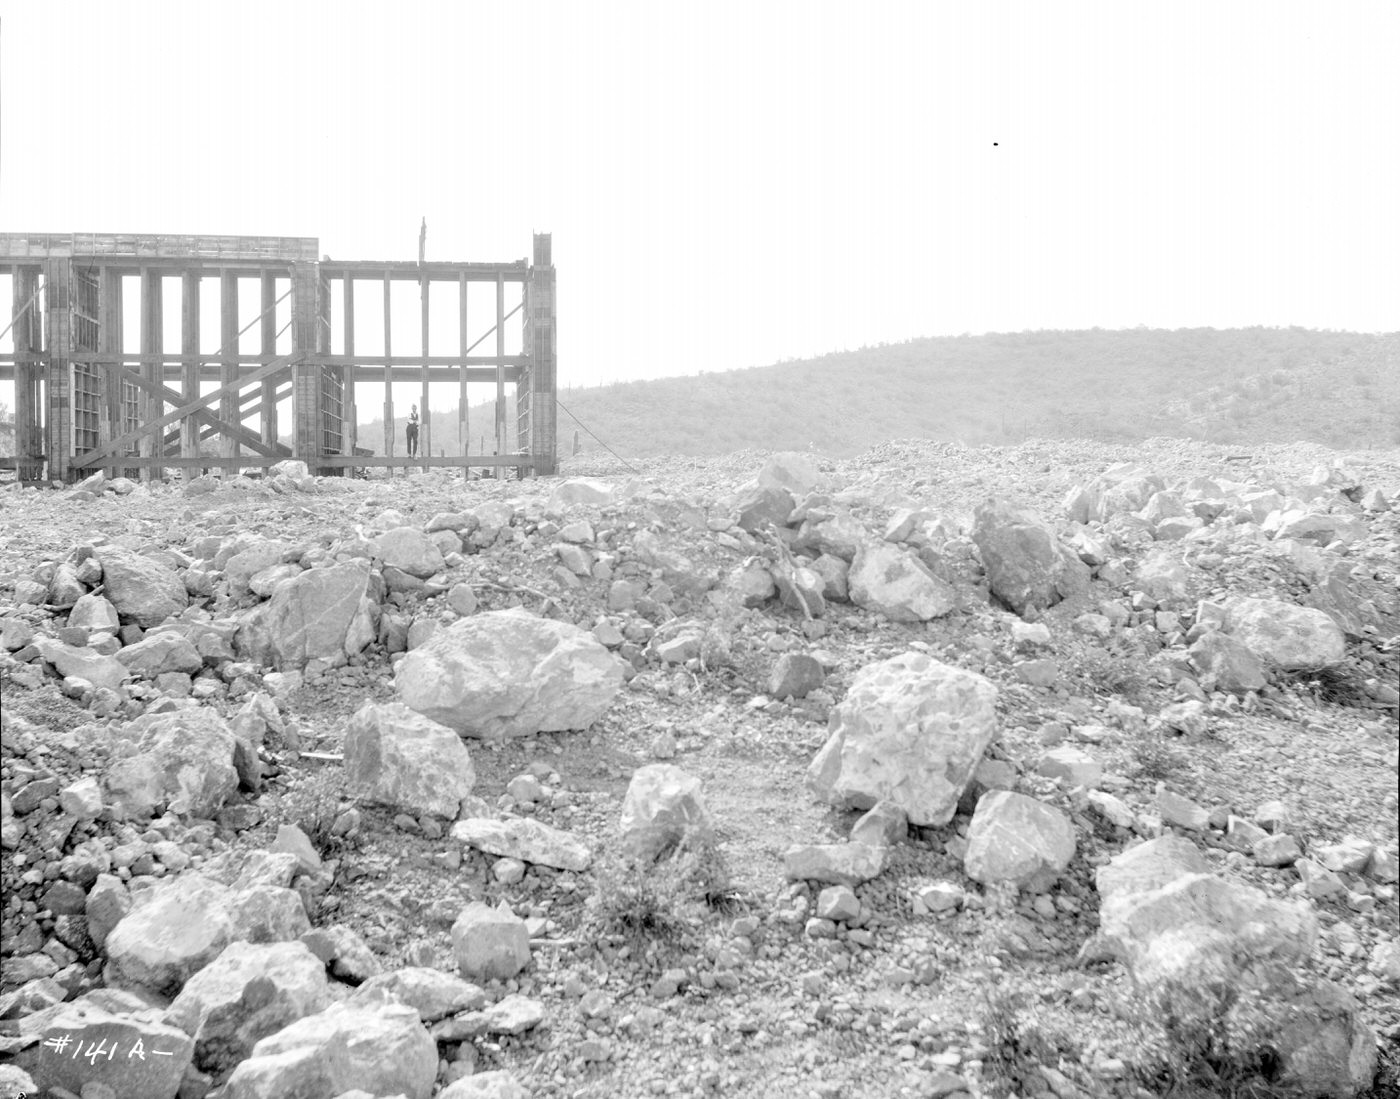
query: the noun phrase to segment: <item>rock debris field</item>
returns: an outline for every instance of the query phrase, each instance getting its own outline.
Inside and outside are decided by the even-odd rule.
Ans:
[[[1135,447],[1035,441],[1010,449],[898,441],[839,464],[799,453],[660,460],[638,473],[577,462],[557,479],[467,482],[442,472],[374,481],[311,477],[292,461],[262,477],[0,489],[0,684],[3,700],[0,1094],[91,1099],[440,1099],[614,1096],[912,1096],[1396,1095],[1400,950],[1397,940],[1397,661],[1400,657],[1400,452],[1344,454],[1302,445],[1234,452],[1157,438]]]

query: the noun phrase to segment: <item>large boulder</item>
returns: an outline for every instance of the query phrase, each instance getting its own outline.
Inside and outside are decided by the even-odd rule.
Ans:
[[[454,954],[461,976],[470,981],[507,980],[520,972],[530,961],[529,933],[526,925],[503,900],[499,907],[493,908],[481,902],[470,902],[459,914],[451,929]]]
[[[1344,661],[1346,654],[1345,637],[1340,627],[1323,611],[1273,599],[1237,598],[1228,603],[1226,630],[1268,665],[1287,671],[1315,671],[1337,666]]]
[[[478,985],[464,980],[456,975],[425,967],[407,967],[371,977],[359,986],[352,1000],[370,1003],[382,1003],[382,995],[387,994],[416,1010],[425,1025],[464,1011],[482,1010],[487,1004],[486,992]]]
[[[855,554],[847,577],[850,601],[896,622],[919,622],[946,615],[957,605],[953,587],[938,577],[917,557],[893,543],[870,541],[862,544]]]
[[[388,531],[378,537],[373,544],[373,553],[387,566],[399,569],[409,575],[424,579],[432,576],[444,567],[443,554],[429,535],[420,530],[410,527],[400,527]]]
[[[117,689],[130,674],[126,666],[114,657],[103,655],[91,648],[70,645],[53,638],[39,637],[33,640],[33,644],[45,661],[51,664],[63,676],[83,679],[98,688]]]
[[[1133,587],[1149,596],[1164,608],[1180,606],[1187,601],[1191,588],[1191,570],[1182,562],[1180,549],[1168,549],[1159,547],[1147,553],[1139,560],[1133,578]]]
[[[864,527],[848,512],[843,510],[833,511],[814,511],[805,519],[794,541],[794,548],[815,554],[829,554],[849,563],[853,561],[863,546],[871,539]]]
[[[821,480],[821,473],[815,456],[799,452],[781,452],[773,455],[767,460],[757,475],[757,482],[762,488],[775,487],[785,489],[800,499],[817,488]]]
[[[1077,845],[1073,822],[1061,810],[1030,797],[1005,790],[992,790],[980,797],[968,831],[968,845],[964,860],[965,869],[969,877],[984,884],[1009,883],[1029,892],[1045,892],[1054,884],[1073,858]]]
[[[136,1008],[120,1011],[109,1010],[90,996],[39,1013],[20,1024],[40,1041],[18,1055],[14,1064],[30,1074],[37,1089],[32,1094],[108,1095],[146,1099],[175,1099],[194,1053],[194,1042],[182,1031],[161,1021],[159,1010]],[[0,1095],[18,1094],[5,1091],[0,1085]]]
[[[310,569],[277,585],[269,601],[252,615],[239,635],[240,644],[262,663],[275,663],[280,670],[300,669],[313,660],[335,661],[362,651],[376,636],[376,609],[369,597],[371,575],[368,561],[357,559],[326,567]]]
[[[1215,875],[1192,842],[1170,834],[1127,849],[1097,871],[1101,939],[1126,963],[1138,988],[1173,990],[1183,1003],[1197,1005],[1202,1023],[1220,1028],[1243,1010],[1256,1027],[1260,1016],[1282,1021],[1262,1039],[1279,1054],[1277,1084],[1281,1093],[1349,1098],[1369,1089],[1376,1070],[1376,1041],[1350,994],[1328,981],[1309,981],[1297,968],[1315,952],[1318,929],[1315,913],[1307,901],[1277,901],[1256,888]],[[1222,990],[1248,991],[1249,997],[1222,996]]]
[[[507,1070],[491,1070],[460,1078],[448,1085],[439,1095],[438,1099],[530,1099],[530,1094]]]
[[[731,501],[731,506],[737,517],[737,525],[745,531],[756,533],[770,527],[780,528],[785,525],[795,506],[791,493],[784,488],[773,486],[766,487],[754,485],[739,492]]]
[[[883,872],[889,851],[888,846],[854,842],[837,844],[795,845],[786,849],[783,856],[785,877],[792,881],[815,881],[852,887],[877,877]]]
[[[105,595],[123,619],[149,629],[188,607],[188,595],[183,581],[173,569],[158,561],[115,546],[104,546],[97,552],[103,571]]]
[[[1238,640],[1216,629],[1203,634],[1189,648],[1188,657],[1196,670],[1205,689],[1241,693],[1260,690],[1266,683],[1264,668],[1258,657],[1245,645]]]
[[[164,1015],[164,1022],[176,1027],[195,1040],[195,1064],[220,1083],[235,1066],[250,1054],[255,1043],[294,1021],[329,1006],[330,996],[324,963],[300,942],[286,942],[258,945],[234,941],[208,965],[190,978]]]
[[[578,477],[568,479],[555,486],[550,495],[548,509],[556,512],[575,505],[602,506],[612,503],[617,495],[617,487],[608,482],[594,478]]]
[[[585,870],[591,862],[591,855],[586,844],[574,836],[536,820],[522,817],[502,821],[485,818],[471,818],[455,822],[449,831],[453,840],[491,855],[574,872]]]
[[[241,548],[224,562],[223,569],[230,593],[235,599],[247,596],[250,591],[249,583],[253,576],[265,570],[283,563],[292,550],[292,544],[279,540],[259,540],[250,542],[244,541]]]
[[[643,861],[654,861],[690,833],[713,834],[713,825],[703,800],[700,780],[675,766],[663,763],[644,766],[634,772],[624,798],[619,825],[624,845],[633,856]]]
[[[337,1003],[314,1015],[305,1016],[255,1044],[251,1056],[236,1068],[225,1086],[222,1099],[269,1099],[302,1096],[329,1099],[356,1088],[375,1096],[402,1096],[406,1099],[429,1099],[437,1072],[437,1048],[412,1007],[395,1003],[361,1004]]]
[[[992,593],[1014,611],[1023,615],[1027,610],[1042,610],[1088,585],[1089,568],[1068,548],[1060,544],[1052,529],[1031,512],[1015,509],[997,499],[989,499],[976,509],[971,537],[979,552]]]
[[[1297,963],[1312,954],[1317,938],[1317,921],[1306,902],[1275,901],[1256,888],[1215,876],[1190,840],[1175,836],[1165,836],[1122,851],[1096,873],[1096,886],[1100,894],[1100,929],[1105,941],[1123,958],[1138,981],[1149,984],[1168,978],[1202,983],[1227,982],[1266,961]]]
[[[115,607],[105,596],[98,594],[85,594],[78,598],[68,614],[67,625],[84,628],[91,632],[108,631],[114,633],[120,628],[119,617]]]
[[[115,659],[131,672],[152,680],[161,674],[169,672],[196,673],[203,667],[204,661],[194,644],[181,634],[173,631],[165,631],[149,635],[138,642],[118,650]]]
[[[439,630],[427,643],[407,655],[396,670],[395,685],[405,705],[466,736],[497,739],[589,727],[607,708],[623,685],[623,664],[589,633],[571,624],[539,618],[521,609],[474,614]]]
[[[980,675],[942,663],[922,653],[909,653],[865,667],[854,678],[844,701],[831,713],[829,738],[808,769],[808,785],[819,799],[843,808],[868,809],[883,799],[904,810],[911,824],[930,827],[945,824],[953,817],[960,797],[996,732],[996,688]]]
[[[236,936],[235,924],[229,909],[231,890],[196,873],[186,873],[139,895],[133,908],[116,926],[106,938],[107,965],[103,977],[108,986],[133,990],[142,990],[168,997],[176,995],[189,978],[217,958]]]
[[[237,787],[238,778],[234,763],[235,738],[224,720],[213,710],[202,707],[145,715],[115,729],[111,735],[114,760],[102,778],[106,800],[129,818],[150,817],[163,807],[177,813],[212,819]]]
[[[351,718],[344,737],[344,765],[348,791],[360,798],[412,812],[424,812],[449,819],[456,818],[462,798],[471,792],[476,776],[470,756],[457,733],[400,703],[377,704],[367,701]]]

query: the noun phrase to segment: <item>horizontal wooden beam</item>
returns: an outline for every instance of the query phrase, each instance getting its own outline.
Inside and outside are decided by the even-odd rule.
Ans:
[[[58,233],[22,233],[0,233],[0,262],[31,258],[69,257],[96,258],[116,257],[139,258],[143,261],[180,258],[265,260],[278,259],[300,262],[315,262],[320,256],[318,239],[258,236],[162,234]]]
[[[406,355],[375,356],[371,354],[341,355],[328,354],[308,356],[308,361],[317,362],[327,366],[365,366],[378,368],[381,372],[384,367],[412,366],[416,371],[424,365],[444,367],[457,367],[464,364],[469,367],[493,367],[499,364],[504,367],[515,367],[528,365],[530,359],[524,354],[499,357],[492,355],[469,356],[445,355],[416,356]],[[382,373],[375,376],[382,378]]]
[[[458,468],[471,466],[492,467],[530,467],[537,460],[529,454],[513,455],[493,455],[418,457],[372,455],[364,456],[328,455],[308,460],[308,464],[320,467],[431,467]]]
[[[114,465],[131,469],[150,469],[173,468],[177,469],[202,468],[237,469],[243,467],[267,467],[288,459],[292,455],[288,452],[283,454],[261,455],[243,455],[234,457],[210,456],[185,457],[173,455],[148,457],[122,456],[99,463],[103,465]]]
[[[495,369],[479,368],[462,369],[446,367],[429,367],[429,381],[441,383],[457,383],[464,373],[468,382],[494,384],[496,379]],[[376,382],[381,384],[387,376],[384,368],[354,367],[352,380],[356,383]],[[390,380],[396,382],[420,381],[422,377],[422,368],[392,367],[387,373]],[[506,382],[517,383],[521,375],[520,367],[503,367],[503,377]]]
[[[317,265],[321,279],[350,279],[382,281],[386,277],[394,281],[440,281],[461,282],[484,281],[494,283],[499,275],[506,282],[526,282],[530,271],[526,260],[505,263],[429,262],[421,265],[413,261],[323,261]]]

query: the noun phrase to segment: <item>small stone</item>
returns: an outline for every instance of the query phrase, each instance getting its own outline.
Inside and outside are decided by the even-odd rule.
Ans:
[[[816,912],[819,917],[832,921],[847,922],[854,919],[859,915],[861,907],[860,902],[852,890],[848,886],[837,885],[824,888],[818,896]]]
[[[1276,800],[1261,804],[1253,815],[1253,822],[1271,833],[1277,833],[1287,826],[1292,817],[1283,802]]]
[[[915,892],[915,896],[929,913],[934,913],[956,910],[965,903],[965,894],[963,889],[954,883],[944,881],[921,887]]]
[[[1103,778],[1104,766],[1085,751],[1072,746],[1055,747],[1043,756],[1036,770],[1039,774],[1058,780],[1068,787],[1096,787]]]
[[[1287,833],[1279,833],[1260,840],[1253,846],[1253,855],[1257,863],[1262,866],[1279,867],[1289,866],[1302,856],[1302,851],[1294,837]]]
[[[1342,880],[1331,870],[1310,859],[1300,857],[1294,865],[1299,873],[1304,888],[1308,895],[1314,899],[1321,899],[1346,893],[1346,887]]]
[[[511,885],[516,884],[523,880],[526,869],[525,863],[517,859],[505,857],[496,860],[492,866],[492,874],[496,881],[504,885]]]
[[[1165,789],[1159,789],[1155,799],[1157,808],[1165,822],[1190,831],[1206,831],[1209,825],[1210,811],[1189,799]]]

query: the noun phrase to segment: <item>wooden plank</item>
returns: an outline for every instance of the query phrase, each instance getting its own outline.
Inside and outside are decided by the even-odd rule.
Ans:
[[[456,382],[460,373],[465,373],[472,383],[492,383],[496,380],[497,370],[489,368],[476,368],[463,371],[445,366],[429,368],[431,381],[439,384]],[[394,383],[412,382],[421,376],[421,368],[394,367],[387,368],[356,367],[353,374],[358,381],[384,381],[387,370]],[[506,382],[517,381],[522,368],[516,367],[504,367],[503,372]]]
[[[160,234],[58,233],[0,233],[0,263],[12,257],[70,257],[127,256],[134,257],[246,259],[278,259],[314,261],[320,257],[318,238],[297,238],[256,236]]]
[[[498,365],[496,370],[495,425],[496,454],[504,454],[506,450],[508,429],[505,402],[505,380],[504,373]],[[496,337],[497,356],[504,357],[504,324],[506,316],[504,309],[504,282],[498,279],[496,287],[496,318],[492,330]],[[498,468],[498,476],[504,476],[504,471]]]
[[[186,402],[197,400],[200,395],[199,365],[200,317],[200,277],[186,273],[182,280],[182,352],[187,356],[182,372],[182,392]],[[188,417],[181,423],[181,454],[186,457],[197,457],[199,453],[199,422],[192,417]]]
[[[391,350],[391,288],[390,273],[386,270],[383,274],[383,307],[384,355],[383,381],[384,387],[383,430],[386,455],[393,456],[395,451],[395,427],[393,417]]]
[[[153,433],[185,416],[208,411],[209,407],[228,396],[231,386],[234,393],[243,385],[254,383],[290,368],[296,356],[288,355],[266,365],[251,378],[237,380],[187,403],[183,403],[180,394],[161,385],[157,391],[168,401],[178,406],[173,410],[131,432],[126,433],[109,443],[82,456],[81,464],[85,466],[96,464],[96,460],[112,453],[119,453],[120,449],[148,434]],[[115,368],[118,375],[139,384],[147,384],[137,373],[123,368]],[[209,414],[206,420],[222,427],[224,422]],[[291,453],[283,447],[282,452]]]
[[[261,312],[260,321],[262,355],[268,359],[275,358],[277,330],[275,305],[277,301],[275,276],[265,271],[261,277]],[[275,397],[276,381],[266,377],[261,384],[260,417],[260,435],[265,445],[276,444],[278,437],[278,411]]]
[[[456,282],[463,278],[472,281],[494,283],[498,278],[510,282],[524,282],[528,277],[528,265],[525,260],[502,263],[456,262],[434,261],[420,265],[414,261],[368,261],[323,261],[318,265],[323,277],[333,278],[382,276],[393,280],[418,282],[422,280]]]
[[[239,352],[238,293],[238,278],[235,272],[224,270],[220,276],[220,335],[221,383],[219,392],[224,394],[220,408],[220,420],[231,423],[240,417],[240,405],[237,397],[238,363],[231,357]],[[237,434],[230,432],[222,436],[221,456],[230,459],[238,458],[240,452]]]
[[[99,276],[99,309],[100,317],[98,345],[102,351],[120,353],[123,340],[122,277],[104,269]],[[122,386],[119,375],[112,369],[102,371],[105,391],[102,429],[99,436],[99,443],[105,446],[121,435],[124,428],[124,412]],[[114,454],[107,475],[113,478],[123,475],[124,468]]]
[[[529,455],[512,455],[445,456],[428,459],[428,465],[434,468],[471,466],[494,467],[499,469],[529,467],[533,460]],[[416,467],[423,464],[421,458],[396,457],[377,455],[357,456],[323,456],[317,459],[317,465],[331,467],[366,466],[400,468],[405,467]]]
[[[160,273],[144,269],[140,281],[141,293],[140,314],[141,320],[140,343],[142,354],[159,354],[163,352],[163,282]],[[140,402],[142,422],[149,422],[160,415],[162,407],[153,396],[153,390],[143,387],[143,396]],[[157,441],[153,434],[144,434],[140,440],[140,455],[147,458],[155,457]],[[148,382],[157,383],[160,379],[153,362],[145,362],[142,367],[143,376]],[[142,469],[142,480],[149,481],[151,476],[150,467]]]
[[[293,370],[293,453],[296,458],[309,462],[320,453],[321,425],[320,375],[321,367],[318,362],[310,361],[309,356],[315,352],[317,332],[316,270],[313,264],[299,264],[294,269],[292,279],[292,316],[291,331],[293,348],[304,353],[302,360]]]
[[[421,339],[420,349],[422,357],[420,389],[420,398],[421,420],[419,446],[419,454],[425,457],[430,456],[432,443],[430,400],[430,376],[428,359],[429,345],[430,297],[428,291],[429,285],[425,279],[420,285]],[[425,463],[424,470],[428,468]]]
[[[16,357],[24,357],[15,370],[15,431],[16,455],[33,456],[42,449],[39,424],[38,378],[40,369],[35,359],[31,359],[33,334],[40,329],[32,320],[30,299],[34,296],[37,283],[37,271],[31,267],[15,265],[12,269],[12,331]],[[35,480],[41,475],[41,466],[34,464],[17,464],[21,481]]]
[[[458,373],[458,439],[460,454],[466,457],[469,453],[469,428],[468,369],[461,369]],[[459,278],[459,351],[461,362],[466,363],[469,334],[468,319],[468,281],[464,278]]]
[[[346,428],[342,435],[342,454],[353,456],[358,422],[357,403],[355,399],[355,372],[353,366],[343,364],[340,368],[344,387]],[[354,278],[346,277],[343,281],[343,349],[347,357],[354,357]],[[354,470],[352,466],[350,472],[353,477]]]

